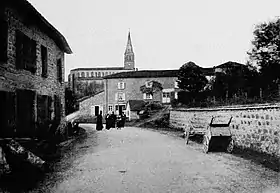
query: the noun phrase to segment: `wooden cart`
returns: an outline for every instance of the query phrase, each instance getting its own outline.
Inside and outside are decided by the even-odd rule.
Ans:
[[[208,127],[207,128],[205,133],[203,137],[203,150],[206,154],[207,153],[214,148],[221,148],[225,149],[228,153],[231,153],[232,152],[234,147],[234,143],[230,129],[230,125],[232,118],[231,116],[230,121],[229,119],[228,123],[213,123],[214,119],[214,117],[212,117],[211,121]]]

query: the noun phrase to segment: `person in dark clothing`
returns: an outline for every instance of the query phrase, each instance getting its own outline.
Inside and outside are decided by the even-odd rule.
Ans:
[[[103,129],[102,116],[102,112],[101,110],[99,115],[97,115],[96,131],[97,130],[99,131]]]
[[[117,118],[115,114],[114,113],[113,111],[111,115],[111,122],[112,120],[111,125],[112,128],[116,128],[116,120]]]
[[[106,119],[106,128],[108,131],[111,127],[112,126],[111,115],[108,113],[106,116],[105,121]]]
[[[121,116],[121,126],[123,129],[125,124],[126,118],[126,116],[124,112],[123,112]]]
[[[122,126],[121,119],[121,115],[117,115],[116,123],[117,127],[117,129],[121,129],[121,124]]]

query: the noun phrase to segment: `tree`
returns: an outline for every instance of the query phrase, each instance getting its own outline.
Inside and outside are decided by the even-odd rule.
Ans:
[[[248,52],[249,56],[249,63],[257,65],[260,71],[261,75],[261,79],[262,87],[270,90],[274,90],[278,87],[278,83],[280,78],[280,48],[280,20],[278,17],[276,20],[262,23],[256,26],[254,33],[253,31],[254,36],[254,40],[252,42],[252,49]]]
[[[203,90],[207,83],[208,82],[206,78],[203,74],[200,67],[198,66],[193,62],[188,62],[180,67],[178,75],[178,84],[179,88],[180,88],[191,93],[196,94],[201,91]]]
[[[76,102],[77,102],[75,97],[72,91],[68,88],[66,88],[65,91],[65,111],[66,115],[67,115],[74,112],[76,109],[77,111],[76,106]]]

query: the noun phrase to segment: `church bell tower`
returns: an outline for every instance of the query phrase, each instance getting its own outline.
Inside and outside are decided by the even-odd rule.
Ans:
[[[128,39],[126,49],[124,55],[124,69],[131,70],[135,70],[135,58],[132,45],[131,41],[130,32],[128,34]]]

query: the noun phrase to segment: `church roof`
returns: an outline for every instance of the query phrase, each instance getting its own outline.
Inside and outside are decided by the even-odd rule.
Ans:
[[[122,72],[110,75],[103,77],[105,79],[124,78],[140,78],[161,77],[177,77],[178,73],[178,70],[145,70],[141,71],[134,71]]]
[[[102,70],[125,70],[124,67],[98,67],[94,68],[79,68],[73,69],[70,71],[87,71]]]

